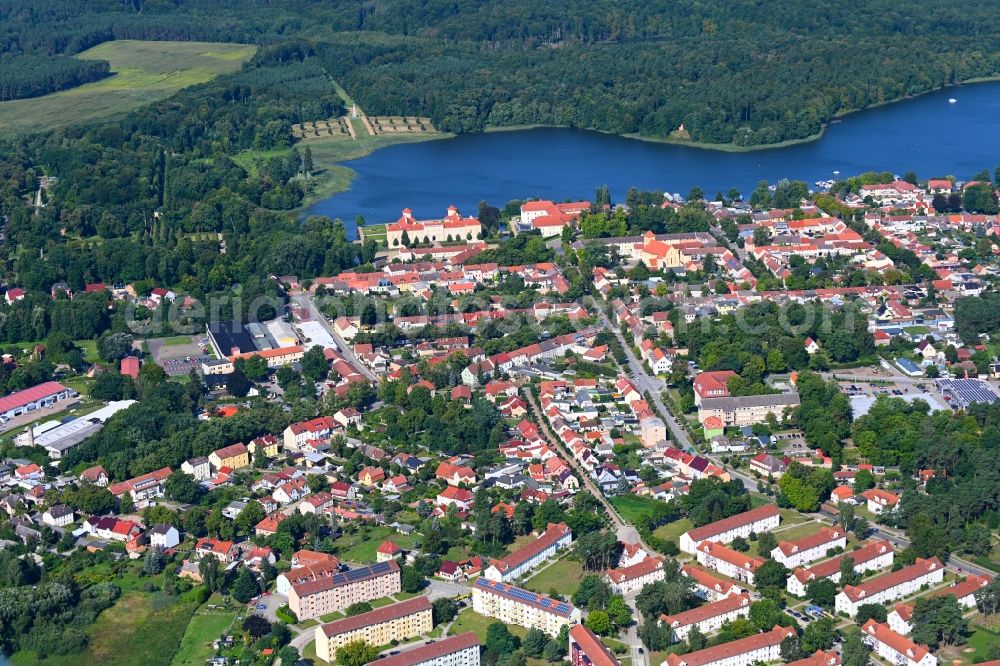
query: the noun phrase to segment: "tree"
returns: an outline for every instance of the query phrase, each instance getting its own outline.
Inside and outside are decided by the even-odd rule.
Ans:
[[[522,641],[522,649],[527,656],[533,658],[538,658],[542,657],[546,646],[549,641],[549,637],[544,632],[537,628],[533,628],[527,633]]]
[[[311,148],[307,146],[303,150],[302,167],[302,171],[307,175],[311,175],[314,169],[314,163]]]
[[[581,581],[576,591],[573,596],[572,600],[575,605],[591,610],[605,609],[607,606],[612,596],[611,588],[600,574],[588,574]]]
[[[815,620],[808,624],[803,631],[801,643],[802,651],[807,654],[811,654],[818,650],[829,650],[833,645],[837,637],[836,627],[837,621],[833,618],[826,617]]]
[[[853,530],[855,519],[855,512],[853,504],[843,503],[838,504],[838,523],[841,529],[846,531]]]
[[[758,226],[754,228],[752,237],[754,245],[758,247],[766,246],[770,244],[771,236],[770,230],[766,227],[762,226]]]
[[[250,614],[244,620],[242,624],[243,629],[252,639],[258,639],[272,632],[272,624],[265,618],[256,614]]]
[[[134,339],[131,334],[122,332],[118,333],[106,332],[99,337],[97,343],[98,353],[103,360],[110,362],[117,362],[132,352]]]
[[[548,662],[553,663],[562,661],[566,657],[568,641],[550,640],[546,645],[543,654],[544,657]]]
[[[294,666],[300,658],[300,655],[298,651],[294,646],[287,645],[282,648],[278,654],[278,658],[281,658],[281,663],[285,666]]]
[[[1000,577],[995,577],[989,584],[976,592],[974,596],[977,608],[982,614],[994,614],[1000,612]]]
[[[789,636],[781,641],[779,648],[780,657],[784,663],[789,663],[801,659],[803,655],[803,651],[800,644],[800,640],[798,636]]]
[[[582,534],[574,544],[574,552],[586,571],[603,571],[610,567],[616,560],[620,549],[616,535],[606,530],[601,530]]]
[[[237,366],[233,372],[227,375],[225,384],[227,392],[234,397],[245,397],[249,392],[252,386],[244,372]]]
[[[936,650],[941,644],[950,645],[965,644],[968,634],[968,622],[963,616],[963,608],[952,593],[939,596],[917,598],[912,617],[912,627],[911,637],[914,642],[927,645]]]
[[[841,586],[850,585],[856,585],[860,580],[860,574],[857,573],[854,568],[854,562],[852,558],[846,555],[844,555],[840,560],[839,565],[839,569],[841,577],[839,582]]]
[[[121,514],[131,514],[135,509],[134,501],[130,493],[126,493],[119,499],[119,510]]]
[[[827,578],[818,578],[809,582],[806,588],[806,593],[811,602],[816,605],[827,608],[833,608],[837,591],[837,584]]]
[[[518,646],[518,640],[511,634],[506,625],[500,622],[494,622],[488,625],[485,644],[485,649],[496,655],[511,654]]]
[[[300,363],[301,371],[302,375],[307,379],[313,382],[318,382],[326,378],[329,373],[329,364],[325,357],[323,347],[317,345],[309,349],[303,356]]]
[[[267,362],[261,355],[254,355],[244,361],[243,368],[244,373],[249,380],[253,382],[258,382],[266,378],[268,374],[268,367]]]
[[[413,566],[403,566],[401,569],[401,587],[404,592],[411,593],[416,593],[423,589],[426,584],[426,579]]]
[[[857,494],[869,489],[874,488],[875,484],[875,478],[871,471],[864,469],[857,471],[853,487]]]
[[[225,574],[220,565],[219,561],[214,557],[210,556],[201,558],[199,565],[199,573],[206,588],[211,592],[215,592],[220,590],[224,583]]]
[[[432,618],[434,626],[452,621],[457,614],[457,609],[453,600],[446,598],[438,598],[432,604]]]
[[[337,649],[335,654],[337,663],[341,666],[363,666],[377,659],[379,653],[377,648],[368,644],[364,641],[354,641],[343,646]]]
[[[180,470],[176,470],[167,477],[164,486],[164,492],[169,499],[188,504],[192,504],[197,503],[200,498],[204,493],[203,487],[195,481],[193,476],[188,475]]]
[[[600,610],[590,612],[584,624],[595,633],[602,636],[610,636],[614,631],[614,626],[607,612]]]
[[[854,527],[854,535],[859,540],[865,540],[872,532],[872,530],[867,519],[862,516],[856,519]]]
[[[159,547],[151,547],[148,551],[143,564],[143,573],[149,575],[155,575],[159,573],[164,569],[165,563],[162,551]]]
[[[842,651],[842,666],[868,666],[869,660],[870,650],[862,640],[861,633],[859,629],[853,627],[848,629],[845,635]]]
[[[703,649],[707,643],[707,639],[696,624],[691,627],[687,639],[688,652],[694,652]]]
[[[81,511],[90,515],[102,515],[110,512],[115,508],[116,502],[115,496],[104,487],[89,483],[85,483],[75,492],[71,500],[72,504]]]
[[[769,557],[772,550],[777,547],[777,539],[772,532],[763,532],[757,536],[758,548],[758,552],[763,557]]]
[[[373,608],[371,604],[367,602],[357,602],[349,605],[344,611],[346,616],[350,617],[371,611]]]
[[[730,545],[732,549],[741,552],[748,552],[750,548],[750,545],[746,539],[742,537],[736,537],[731,543]]]
[[[862,604],[858,607],[855,619],[858,625],[862,625],[870,619],[874,619],[881,624],[887,622],[887,611],[883,605],[875,603]]]
[[[770,587],[784,589],[789,574],[789,570],[779,562],[775,560],[767,560],[758,568],[754,574],[754,581],[756,586],[759,590]]]
[[[623,597],[617,595],[612,597],[607,606],[607,612],[609,617],[616,626],[623,627],[630,625],[632,621],[632,614],[631,610],[628,606]]]
[[[790,619],[781,609],[777,601],[770,599],[762,599],[751,603],[749,610],[748,619],[753,626],[759,631],[765,631],[777,625],[787,626]]]
[[[259,584],[255,575],[247,567],[243,567],[236,579],[233,585],[232,596],[242,603],[246,603],[259,594],[260,590]]]

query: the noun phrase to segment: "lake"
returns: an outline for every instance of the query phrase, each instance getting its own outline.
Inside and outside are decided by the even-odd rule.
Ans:
[[[629,187],[685,194],[696,185],[710,196],[735,186],[747,196],[760,179],[773,183],[785,178],[814,182],[868,171],[915,172],[922,178],[950,175],[966,179],[982,169],[1000,167],[1000,81],[955,87],[913,99],[852,114],[830,125],[819,140],[787,147],[742,153],[722,152],[672,144],[649,142],[583,130],[550,128],[476,134],[385,148],[346,164],[358,173],[350,189],[314,204],[307,213],[343,219],[353,235],[355,216],[362,215],[370,225],[396,220],[405,206],[412,209],[417,219],[443,216],[448,205],[453,204],[472,215],[482,199],[500,207],[510,200],[536,197],[556,200],[593,198],[596,186],[609,185],[614,201],[621,201]]]

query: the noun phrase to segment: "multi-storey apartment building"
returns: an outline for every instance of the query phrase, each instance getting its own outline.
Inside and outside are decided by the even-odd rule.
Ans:
[[[710,541],[704,541],[697,547],[697,559],[700,564],[716,571],[728,577],[747,582],[752,585],[754,581],[754,572],[764,563],[763,559],[733,550],[721,544]]]
[[[870,618],[862,627],[862,634],[864,642],[870,646],[874,652],[891,663],[900,666],[937,666],[938,661],[927,646],[916,644],[908,638],[892,630],[888,624],[880,623]]]
[[[518,550],[499,560],[495,560],[483,573],[488,580],[507,582],[514,580],[538,566],[553,556],[560,550],[570,545],[573,537],[571,529],[564,523],[550,523],[544,533]]]
[[[771,551],[772,558],[789,568],[800,566],[824,557],[830,549],[846,547],[846,532],[838,527],[824,527],[817,532],[795,541],[780,541],[777,547]]]
[[[594,633],[582,624],[572,626],[569,632],[569,659],[573,666],[620,666],[620,663]]]
[[[562,626],[580,622],[581,611],[568,603],[556,600],[497,581],[492,581],[480,576],[473,585],[473,610],[481,615],[496,618],[502,622],[528,628],[536,628],[552,636],[557,636]]]
[[[660,666],[750,666],[756,662],[767,663],[780,660],[780,643],[787,638],[797,636],[794,629],[775,626],[772,630],[686,654],[670,654]]]
[[[292,585],[288,593],[288,607],[300,621],[343,610],[352,604],[390,596],[401,591],[401,573],[398,563],[392,560],[329,575],[305,582]]]
[[[780,521],[780,515],[776,505],[771,504],[761,506],[746,512],[690,530],[680,536],[680,549],[684,552],[691,554],[696,554],[698,544],[707,540],[714,541],[718,543],[728,543],[738,537],[748,538],[751,533],[758,533],[772,530],[778,526]]]
[[[944,575],[944,565],[936,557],[928,559],[917,558],[914,564],[894,572],[867,581],[857,586],[847,585],[835,598],[835,612],[843,612],[853,617],[857,614],[857,610],[860,605],[872,603],[881,604],[901,598],[919,591],[923,585],[941,583]]]
[[[624,595],[639,591],[646,585],[654,582],[663,580],[665,576],[663,561],[663,557],[649,557],[635,564],[621,568],[608,570],[606,578],[612,589],[617,594]]]
[[[723,624],[739,617],[749,617],[750,595],[745,593],[733,595],[674,615],[661,614],[659,618],[660,624],[665,624],[671,628],[673,641],[677,642],[685,640],[693,627],[697,626],[700,632],[707,635],[718,631]]]
[[[431,604],[427,596],[418,596],[408,600],[386,606],[364,613],[317,626],[315,631],[317,656],[322,660],[332,664],[335,660],[336,649],[355,641],[363,641],[371,645],[386,645],[393,641],[402,641],[431,631],[433,627]]]
[[[373,661],[367,666],[480,666],[480,644],[475,632],[461,634],[441,639],[433,643],[428,643],[414,649]]]
[[[878,540],[873,540],[866,543],[863,547],[845,554],[806,568],[796,568],[788,578],[785,589],[791,594],[801,597],[806,596],[806,586],[814,579],[827,578],[838,584],[841,578],[840,565],[842,558],[849,558],[853,564],[853,570],[859,574],[891,567],[894,559],[894,548],[890,542]]]

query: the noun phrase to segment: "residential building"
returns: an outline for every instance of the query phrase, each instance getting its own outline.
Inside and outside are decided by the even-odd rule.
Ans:
[[[768,663],[780,660],[780,643],[787,638],[796,636],[795,629],[776,626],[769,631],[686,654],[669,654],[661,666],[751,666],[757,662]]]
[[[249,466],[250,462],[250,457],[248,449],[243,443],[237,443],[212,452],[209,456],[209,460],[214,469],[218,470],[224,467],[227,467],[233,470]]]
[[[838,527],[824,527],[815,533],[794,541],[780,541],[777,547],[771,551],[772,558],[789,568],[800,566],[824,557],[830,549],[846,547],[847,541],[846,533]]]
[[[605,576],[615,594],[625,595],[641,590],[645,585],[665,579],[663,557],[648,557],[635,564],[607,571]]]
[[[474,497],[470,491],[450,485],[437,495],[436,501],[439,506],[455,505],[460,510],[467,511],[471,508]]]
[[[695,378],[693,382],[693,386],[695,397],[695,405],[699,407],[705,398],[730,397],[730,392],[728,388],[728,380],[732,377],[738,376],[733,370],[722,370],[720,371],[712,371],[700,372]]]
[[[862,627],[862,634],[864,642],[870,646],[874,652],[881,657],[898,666],[937,666],[938,661],[927,646],[916,644],[908,638],[892,630],[888,624],[880,623],[870,618]]]
[[[148,532],[150,546],[165,549],[175,547],[180,544],[180,533],[174,526],[167,524],[154,525]]]
[[[384,541],[378,548],[376,552],[376,558],[377,562],[382,562],[390,560],[397,560],[402,557],[403,551],[398,545],[391,541]]]
[[[799,597],[805,597],[808,583],[816,579],[827,578],[836,583],[841,582],[840,563],[843,558],[848,558],[852,560],[854,571],[859,574],[891,567],[894,559],[894,548],[890,542],[878,540],[873,540],[866,543],[863,547],[807,568],[797,567],[788,578],[786,585],[786,589],[789,593]]]
[[[107,473],[103,466],[98,465],[85,469],[80,473],[79,478],[84,481],[100,486],[104,487],[108,486],[109,478]]]
[[[680,540],[680,549],[684,552],[691,554],[696,554],[698,544],[707,539],[719,543],[728,543],[737,537],[747,538],[752,533],[758,533],[772,530],[778,526],[780,521],[780,516],[777,506],[773,504],[768,504],[691,530],[681,535]]]
[[[318,658],[328,663],[334,663],[337,649],[354,641],[363,641],[370,645],[386,645],[393,642],[400,642],[429,632],[433,629],[431,603],[427,596],[418,596],[411,599],[372,610],[368,612],[319,625],[315,630],[316,651]]]
[[[944,565],[935,557],[929,559],[917,558],[914,564],[899,570],[864,582],[856,586],[848,585],[835,597],[835,608],[837,612],[843,612],[853,617],[857,614],[857,610],[860,605],[872,603],[883,604],[912,594],[920,590],[922,586],[940,583],[944,575]]]
[[[480,643],[475,633],[469,632],[441,639],[434,642],[371,662],[368,666],[480,666]]]
[[[435,474],[436,478],[446,481],[449,485],[456,486],[463,484],[475,484],[476,480],[476,476],[475,472],[471,467],[458,465],[448,462],[442,462],[438,467]]]
[[[569,631],[569,660],[573,666],[620,666],[620,663],[594,633],[583,624],[576,624]]]
[[[506,582],[515,580],[552,557],[560,550],[569,546],[573,539],[572,530],[564,523],[554,524],[550,523],[545,531],[535,539],[511,554],[499,560],[494,560],[484,573],[484,577],[492,581],[501,581]]]
[[[235,543],[231,541],[227,541],[208,537],[204,537],[196,541],[195,550],[199,558],[210,557],[214,557],[224,564],[232,562],[236,557],[238,550]]]
[[[733,594],[740,594],[748,591],[732,581],[716,577],[707,571],[691,564],[686,564],[681,567],[681,574],[693,579],[695,594],[701,598],[711,602],[717,601]]]
[[[253,439],[247,447],[255,460],[261,457],[268,458],[272,458],[278,455],[280,442],[277,437],[269,434]]]
[[[723,624],[740,617],[749,617],[750,595],[745,593],[732,595],[721,599],[674,615],[660,614],[659,623],[668,625],[672,631],[672,641],[677,642],[685,640],[693,627],[697,627],[702,634],[709,635],[719,630]]]
[[[787,664],[785,666],[840,666],[842,662],[840,656],[834,652],[826,652],[818,650],[810,656]]]
[[[287,427],[283,432],[283,444],[285,449],[292,451],[299,451],[311,440],[328,440],[337,424],[332,417],[324,416],[307,421],[294,423]]]
[[[981,589],[987,586],[992,582],[993,578],[988,575],[981,575],[970,574],[964,579],[936,592],[935,596],[942,596],[951,594],[955,596],[960,605],[966,608],[976,608],[975,594]]]
[[[288,593],[288,607],[301,621],[345,609],[352,604],[390,596],[401,591],[401,576],[399,564],[394,561],[387,561],[333,574],[310,581],[292,585]]]
[[[574,624],[581,620],[580,610],[565,602],[559,601],[497,581],[492,581],[482,576],[473,583],[473,610],[481,615],[495,618],[506,624],[511,624],[524,627],[528,629],[537,628],[551,636],[557,636],[562,626]]]
[[[894,510],[899,501],[899,497],[893,493],[877,488],[872,488],[861,493],[861,496],[865,498],[868,510],[877,516]]]
[[[211,464],[208,457],[203,456],[191,458],[185,461],[181,464],[181,470],[185,473],[191,476],[197,481],[205,481],[211,478],[212,475]]]
[[[50,526],[63,527],[72,523],[75,516],[74,510],[65,505],[60,504],[51,507],[44,512],[42,516],[42,522]]]
[[[905,636],[909,635],[912,630],[912,616],[914,609],[913,604],[901,603],[897,603],[892,611],[887,615],[887,622],[890,628],[898,634]]]
[[[731,397],[703,398],[698,409],[698,419],[701,424],[714,417],[719,420],[724,427],[742,427],[767,422],[769,414],[781,420],[786,409],[797,407],[800,403],[798,394],[794,390],[781,393]]]
[[[341,566],[339,560],[333,556],[327,556],[328,559],[320,559],[312,558],[301,560],[310,563],[295,565],[295,557],[293,557],[293,568],[289,571],[279,574],[276,580],[276,592],[287,596],[293,585],[315,581],[330,577],[340,572]],[[297,551],[297,556],[312,551]],[[322,555],[314,552],[313,555]]]
[[[163,496],[163,484],[172,471],[168,466],[160,469],[134,478],[126,481],[109,485],[109,491],[119,499],[128,492],[132,499],[136,503]]]
[[[699,563],[728,577],[747,582],[752,585],[754,581],[754,571],[765,562],[762,558],[749,555],[733,550],[721,544],[710,541],[705,541],[698,545],[696,556]]]

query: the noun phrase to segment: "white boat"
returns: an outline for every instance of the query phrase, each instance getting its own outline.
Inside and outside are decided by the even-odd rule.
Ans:
[[[957,101],[957,99],[953,98],[949,98],[949,101],[948,99],[949,104],[955,104]]]

